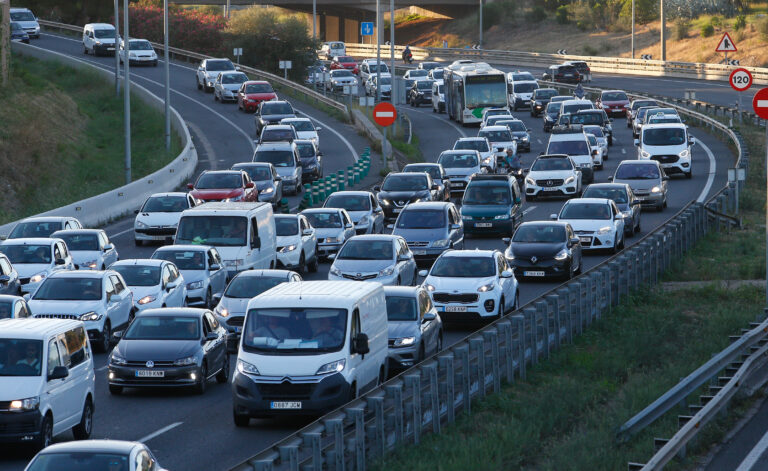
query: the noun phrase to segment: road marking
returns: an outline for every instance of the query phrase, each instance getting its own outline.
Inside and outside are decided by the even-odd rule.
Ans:
[[[215,152],[210,142],[201,129],[196,125],[187,121],[187,126],[195,133],[194,137],[196,138],[202,146],[207,157],[207,159],[200,160],[203,161],[207,160],[210,164],[211,170],[216,170],[218,166]]]
[[[534,210],[537,206],[533,205],[535,206],[531,206],[524,210],[522,211],[523,215],[525,215],[530,212]]]
[[[111,235],[109,235],[110,240],[111,239],[116,238],[122,235],[133,231],[133,227],[130,228]]]
[[[177,427],[184,422],[176,422],[171,424],[156,431],[148,435],[137,440],[139,442],[144,443],[156,437]]]
[[[543,144],[542,140],[538,138],[537,139],[537,143],[541,145],[542,144]]]
[[[766,432],[755,446],[744,459],[740,464],[736,470],[737,471],[749,471],[752,469],[768,447],[768,432]]]
[[[701,146],[706,153],[709,159],[709,171],[707,181],[704,188],[698,197],[697,202],[701,203],[705,201],[711,188],[713,184],[716,172],[716,161],[714,156],[711,150],[700,139],[696,138],[695,141],[697,143]]]
[[[625,148],[622,148],[621,150],[622,154],[626,154],[627,153]]]
[[[102,367],[96,369],[95,371],[103,371],[107,369],[108,367],[108,365],[106,365]]]

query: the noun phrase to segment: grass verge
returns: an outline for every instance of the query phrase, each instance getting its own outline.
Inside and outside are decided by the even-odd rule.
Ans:
[[[0,129],[0,181],[0,224],[58,207],[111,190],[124,184],[124,140],[123,99],[115,97],[113,85],[94,72],[75,69],[58,62],[15,56],[12,64],[10,86],[0,90],[0,108],[5,118]],[[164,115],[135,97],[131,102],[132,126],[132,175],[135,180],[164,166],[179,154],[181,147],[179,136],[173,136],[171,150],[166,152],[164,144]]]

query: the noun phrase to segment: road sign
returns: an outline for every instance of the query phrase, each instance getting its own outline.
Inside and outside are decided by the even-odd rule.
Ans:
[[[233,56],[239,56],[243,55],[243,49],[241,48],[234,48],[233,51]]]
[[[361,22],[361,35],[364,36],[373,36],[374,32],[374,23],[372,22]]]
[[[737,49],[734,43],[729,34],[726,31],[719,42],[715,52],[736,52]]]
[[[748,70],[743,68],[739,68],[734,70],[730,75],[729,80],[731,87],[740,92],[748,89],[752,86],[753,78],[751,74]]]
[[[753,101],[753,107],[755,112],[760,118],[764,119],[768,119],[768,88],[763,88],[754,95]]]
[[[582,83],[578,83],[574,90],[573,95],[580,99],[584,98],[585,92],[581,84]]]
[[[279,69],[291,69],[292,67],[292,61],[286,61],[282,60],[280,61],[279,62]]]
[[[652,55],[650,54],[642,54],[641,57],[642,60],[652,60]]]
[[[387,127],[391,125],[395,122],[397,114],[396,109],[391,103],[381,102],[374,107],[373,114],[374,121],[380,126]]]

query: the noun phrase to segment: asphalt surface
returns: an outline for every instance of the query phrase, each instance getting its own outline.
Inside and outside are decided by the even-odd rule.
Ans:
[[[738,470],[736,471],[761,470],[768,469],[768,433],[766,433],[766,423],[768,423],[768,401],[764,400],[757,411],[742,428],[725,443],[720,448],[712,459],[705,467],[703,471]],[[741,464],[745,468],[740,468]]]
[[[178,391],[129,391],[118,397],[110,396],[106,387],[106,354],[95,356],[97,375],[94,425],[94,437],[145,441],[157,455],[160,463],[169,470],[223,470],[235,465],[308,423],[310,419],[253,420],[249,428],[235,428],[231,418],[231,393],[228,385],[211,384],[204,396]],[[193,68],[181,62],[171,67],[172,103],[189,125],[200,156],[199,170],[207,168],[227,168],[237,162],[252,160],[253,116],[237,112],[236,105],[223,105],[213,101],[212,96],[196,89]],[[732,164],[732,154],[721,141],[695,128],[692,133],[698,141],[693,151],[693,179],[671,179],[667,210],[660,213],[646,211],[642,215],[642,233],[626,240],[628,245],[661,224],[692,200],[703,199],[725,185],[727,168]],[[433,161],[459,137],[476,135],[478,128],[463,128],[425,106],[420,108],[401,107],[400,111],[409,115],[426,161]],[[370,144],[357,135],[352,127],[333,120],[323,113],[296,102],[296,107],[322,123],[321,146],[325,156],[326,173],[349,165],[357,153]],[[606,181],[622,159],[636,159],[636,150],[623,118],[614,121],[615,136],[604,169],[596,172],[596,181]],[[149,257],[156,247],[134,247],[132,230],[133,218],[127,218],[105,227],[123,259]],[[43,35],[34,45],[64,53],[109,69],[113,68],[114,58],[83,56],[80,42],[72,39]],[[541,119],[530,118],[527,109],[516,113],[532,131],[532,151],[523,155],[523,162],[527,167],[539,153],[544,151],[548,138],[542,131]],[[132,79],[162,97],[163,66],[156,68],[131,67]],[[561,208],[563,199],[524,203],[525,221],[546,219]],[[16,447],[0,448],[3,458],[0,471],[23,469],[31,456],[30,452]],[[559,284],[545,281],[521,284],[521,306]],[[592,85],[636,90],[634,83],[643,79],[597,76]],[[470,238],[466,242],[466,248],[505,249],[501,239]],[[584,270],[588,269],[606,259],[608,254],[584,254]],[[446,331],[446,342],[451,344],[469,335],[473,329]],[[305,279],[326,279],[329,267],[328,263],[322,263],[317,274],[305,274]],[[72,440],[71,433],[56,437],[57,441]],[[336,130],[343,138],[331,132],[330,128]]]

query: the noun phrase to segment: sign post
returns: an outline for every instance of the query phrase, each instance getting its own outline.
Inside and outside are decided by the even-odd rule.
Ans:
[[[768,120],[768,88],[761,88],[755,95],[753,99],[753,109],[758,116],[764,120]],[[765,312],[768,316],[768,245],[766,247],[766,273],[767,277],[766,282],[766,303]],[[766,206],[766,243],[768,244],[768,204]],[[766,149],[766,169],[768,170],[768,146]],[[766,142],[768,145],[768,123],[766,126]],[[766,190],[766,202],[768,203],[768,185]],[[766,173],[766,183],[768,184],[768,171]]]
[[[387,138],[387,128],[395,122],[397,115],[396,108],[391,103],[385,102],[380,102],[373,108],[373,117],[375,122],[380,126],[384,127],[384,131],[382,134],[382,157],[386,160]]]
[[[724,32],[723,36],[721,38],[715,51],[724,53],[724,59],[720,62],[727,65],[729,64],[728,57],[728,52],[737,52],[737,49],[733,41],[728,32]]]
[[[740,122],[742,119],[741,109],[742,105],[741,92],[745,91],[750,88],[753,82],[753,78],[748,69],[740,68],[735,70],[730,74],[729,81],[731,86],[737,93],[738,98],[737,107]]]
[[[241,48],[234,48],[233,51],[233,55],[234,57],[235,55],[238,66],[240,63],[240,57],[241,57],[243,53],[243,49]]]
[[[284,79],[288,80],[287,79],[287,71],[292,68],[292,61],[280,60],[279,63],[279,69],[285,70],[284,71]]]

